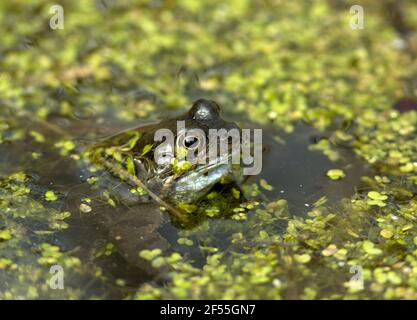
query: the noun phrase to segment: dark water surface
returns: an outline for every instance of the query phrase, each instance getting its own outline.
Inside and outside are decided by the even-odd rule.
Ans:
[[[30,178],[31,195],[45,205],[61,211],[69,211],[74,214],[65,221],[70,224],[68,229],[57,232],[50,236],[31,239],[33,246],[45,241],[58,246],[64,251],[75,250],[83,263],[94,265],[98,263],[109,280],[104,289],[93,281],[87,288],[84,282],[79,285],[85,288],[86,297],[92,292],[105,293],[106,298],[119,298],[134,290],[139,284],[153,280],[164,281],[163,277],[153,277],[143,273],[140,269],[128,264],[117,252],[98,261],[93,258],[98,249],[109,241],[107,231],[98,221],[107,214],[118,214],[131,209],[128,205],[115,208],[105,204],[95,208],[93,215],[79,213],[79,206],[83,198],[95,198],[100,190],[95,193],[85,181],[91,175],[86,168],[80,168],[76,161],[60,156],[57,150],[46,143],[42,145],[27,141],[14,141],[0,145],[0,177],[22,169]],[[343,160],[334,163],[319,151],[312,151],[308,148],[317,141],[317,137],[326,136],[307,124],[299,123],[292,134],[285,134],[272,128],[265,128],[263,136],[267,150],[264,154],[264,163],[261,175],[248,179],[247,183],[252,183],[264,179],[273,187],[273,191],[264,191],[270,200],[282,198],[288,201],[290,214],[304,216],[313,206],[314,202],[324,196],[328,199],[328,205],[336,204],[344,197],[348,197],[354,193],[356,187],[367,170],[359,160],[347,149],[338,148]],[[131,123],[111,123],[111,119],[99,122],[95,119],[69,121],[65,119],[57,119],[53,125],[72,137],[77,146],[88,145],[100,138],[135,125]],[[178,229],[167,220],[161,231],[171,245],[173,250],[189,255],[197,265],[204,262],[196,246],[185,249],[177,244]],[[41,132],[51,140],[59,138],[60,132],[53,132],[38,122],[22,119],[19,125]],[[224,234],[218,231],[218,247],[228,249],[222,242],[233,230],[234,221],[222,221]],[[332,181],[326,175],[327,170],[338,167],[344,170],[346,178],[339,181]],[[43,197],[47,189],[53,189],[61,195],[60,200],[46,204]],[[30,229],[36,229],[36,219],[15,221]],[[114,279],[122,279],[126,284],[123,290],[113,285]],[[37,161],[31,157],[32,151],[42,152],[43,156]],[[277,142],[276,136],[282,142]],[[132,238],[139,236],[131,234]]]

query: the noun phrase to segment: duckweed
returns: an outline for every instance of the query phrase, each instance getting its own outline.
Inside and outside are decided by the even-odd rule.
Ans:
[[[11,239],[12,235],[11,236],[11,231],[6,229],[7,230],[0,230],[0,240],[4,241],[7,240]]]
[[[56,201],[58,198],[56,194],[52,191],[47,191],[45,194],[45,200],[48,201]]]
[[[333,180],[338,180],[344,178],[346,176],[342,169],[332,169],[328,171],[327,174],[328,177]]]
[[[356,155],[372,171],[355,189],[355,193],[334,205],[324,197],[315,202],[306,216],[293,216],[286,193],[271,197],[271,181],[248,182],[231,192],[232,205],[218,192],[207,195],[207,205],[184,204],[182,209],[198,220],[194,228],[181,231],[181,249],[198,250],[203,254],[199,265],[183,251],[165,255],[158,249],[137,253],[157,268],[165,266],[169,282],[163,285],[153,282],[138,284],[134,294],[123,292],[123,298],[147,299],[417,299],[417,156],[417,111],[402,111],[394,107],[399,99],[417,94],[413,81],[417,68],[412,39],[402,39],[379,8],[387,2],[361,1],[365,11],[365,29],[353,30],[348,27],[350,1],[228,1],[171,1],[169,2],[117,1],[99,10],[92,2],[61,1],[65,11],[65,29],[57,31],[49,30],[49,1],[20,2],[0,1],[0,19],[3,31],[0,70],[0,299],[52,298],[91,298],[112,297],[105,268],[85,260],[84,243],[69,245],[64,238],[78,217],[77,211],[100,213],[80,195],[75,210],[68,211],[58,190],[39,189],[33,172],[11,152],[22,143],[32,165],[47,164],[51,153],[57,152],[65,164],[57,167],[67,171],[67,163],[85,164],[78,148],[90,138],[76,140],[60,134],[67,129],[76,136],[83,122],[91,129],[111,123],[136,124],[140,119],[157,120],[160,112],[176,112],[201,96],[216,100],[228,114],[245,118],[261,127],[268,126],[287,132],[295,132],[298,121],[308,123],[322,133],[310,146],[311,152],[323,152],[334,164],[333,169],[322,174],[332,180],[350,179],[336,162],[344,157],[345,150]],[[122,162],[124,153],[134,148],[140,136],[128,134],[120,148],[98,148],[93,156],[108,156]],[[50,265],[63,265],[65,272],[65,290],[50,290],[48,282]],[[401,1],[407,12],[404,22],[415,34],[417,5],[411,1]],[[114,255],[115,247],[106,241],[94,255],[102,265]],[[101,185],[101,170],[91,163],[87,182],[98,190]],[[352,281],[352,271],[361,270],[362,281]],[[176,164],[178,173],[191,168],[179,160]],[[104,202],[116,207],[120,204],[108,195]],[[133,175],[134,167],[128,159],[123,165]],[[122,288],[126,281],[117,278],[113,282]],[[397,44],[402,40],[410,43],[402,49]],[[140,151],[144,155],[153,150],[147,146]],[[134,187],[133,193],[144,194],[143,189]],[[28,129],[27,118],[36,123]],[[205,218],[198,217],[200,207]],[[87,279],[93,283],[86,288]]]
[[[88,204],[83,203],[81,204],[80,204],[79,208],[81,212],[86,213],[88,213],[92,211],[91,205],[90,207]]]

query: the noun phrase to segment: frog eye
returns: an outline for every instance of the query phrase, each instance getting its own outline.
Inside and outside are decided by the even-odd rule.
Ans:
[[[189,136],[184,139],[184,147],[188,148],[187,149],[191,148],[195,148],[199,144],[199,140],[198,137],[193,136]]]
[[[190,135],[186,135],[188,136],[184,136],[179,140],[178,147],[183,148],[190,150],[193,150],[197,148],[200,144],[200,140],[198,136]]]
[[[200,130],[188,130],[187,132],[179,135],[177,141],[177,147],[182,148],[184,148],[188,150],[194,150],[200,147],[205,144],[205,135],[201,132],[198,131]]]

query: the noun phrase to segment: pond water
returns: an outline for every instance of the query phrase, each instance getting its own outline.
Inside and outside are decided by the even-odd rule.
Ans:
[[[48,228],[43,218],[34,213],[28,220],[18,216],[11,218],[8,224],[15,224],[22,230],[27,230],[30,255],[25,254],[25,263],[34,265],[39,258],[32,250],[44,242],[57,246],[64,252],[70,252],[80,260],[87,270],[81,275],[75,275],[68,281],[70,285],[81,288],[81,297],[95,296],[109,298],[123,298],[144,283],[156,281],[162,283],[168,281],[161,272],[150,274],[128,263],[118,251],[113,248],[109,234],[108,225],[101,223],[110,216],[115,216],[131,211],[138,215],[145,214],[144,209],[132,207],[121,200],[117,206],[110,206],[99,198],[101,190],[92,188],[87,180],[96,175],[67,155],[63,155],[61,150],[48,143],[38,143],[31,138],[0,145],[0,176],[5,177],[15,172],[24,172],[28,178],[26,185],[31,190],[29,198],[44,205],[49,210],[72,213],[65,221],[68,226],[63,230],[51,233],[41,231]],[[340,160],[332,161],[319,150],[310,150],[320,141],[326,138],[326,133],[320,132],[306,124],[300,123],[295,126],[293,133],[285,133],[267,125],[263,132],[263,142],[266,150],[263,155],[263,167],[260,175],[249,178],[242,187],[264,180],[267,186],[258,201],[265,203],[279,198],[287,201],[289,215],[298,215],[303,217],[313,208],[316,201],[325,199],[326,204],[330,206],[335,205],[343,198],[351,196],[360,184],[360,178],[370,170],[356,158],[350,149],[334,145],[335,150],[340,154]],[[54,141],[64,138],[74,142],[74,149],[82,149],[103,138],[136,125],[130,122],[113,123],[111,118],[70,119],[58,118],[51,122],[33,121],[26,116],[15,120],[15,128],[23,128],[29,132],[38,132],[49,140]],[[194,240],[193,246],[178,245],[180,228],[169,220],[169,215],[165,213],[165,221],[158,230],[170,245],[169,252],[178,252],[187,257],[196,266],[202,266],[204,262],[204,255],[199,248],[199,234],[213,233],[211,245],[227,252],[231,244],[228,239],[236,230],[237,222],[232,219],[222,218],[210,218],[211,223],[201,222],[204,227],[199,229],[198,225],[194,228],[195,234],[190,237]],[[348,178],[333,182],[326,174],[331,168],[342,168]],[[230,114],[227,120],[238,120],[241,127],[248,128],[260,127],[255,124],[247,122]],[[123,188],[123,182],[116,179],[108,179],[111,189]],[[51,202],[45,201],[45,193],[51,189],[58,198]],[[88,208],[93,208],[92,213],[80,211],[80,204],[85,202],[88,198]],[[286,226],[284,221],[276,225],[277,233],[282,232]],[[24,206],[34,206],[30,200],[17,204],[24,211]],[[98,279],[93,272],[97,267],[104,276]],[[133,243],[140,234],[128,234]],[[250,232],[239,224],[238,230]],[[40,157],[33,157],[34,153],[43,155]],[[124,283],[122,288],[114,283]],[[251,209],[247,213],[250,220]],[[9,206],[17,205],[10,201]]]
[[[0,299],[60,298],[207,299],[417,299],[417,116],[416,1],[365,0],[353,7],[352,1],[247,1],[243,0],[181,1],[60,1],[64,14],[63,29],[56,29],[54,9],[49,1],[1,1],[0,6],[0,169]],[[87,157],[88,149],[104,138],[128,128],[177,116],[199,98],[213,99],[223,107],[224,117],[244,128],[262,128],[265,148],[262,173],[239,184],[219,184],[195,203],[179,203],[181,219],[149,203],[133,204],[132,199],[146,199],[144,189],[128,185]],[[49,284],[63,273],[51,274],[51,266],[63,267],[65,290],[54,290]],[[350,270],[362,270],[357,281]]]

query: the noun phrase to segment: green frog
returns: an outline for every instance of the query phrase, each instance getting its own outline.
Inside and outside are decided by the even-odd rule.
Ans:
[[[176,118],[123,131],[89,147],[85,153],[86,159],[99,168],[103,168],[109,179],[114,179],[109,197],[114,206],[114,210],[105,210],[106,214],[97,214],[100,224],[108,230],[110,240],[127,262],[149,273],[154,271],[148,262],[138,255],[141,250],[159,249],[164,252],[170,249],[169,242],[157,231],[170,218],[181,227],[186,227],[191,217],[198,216],[197,209],[203,198],[214,188],[220,185],[223,191],[229,187],[238,188],[244,179],[242,167],[230,161],[232,152],[226,155],[218,155],[224,161],[213,161],[207,149],[214,146],[220,148],[220,138],[210,142],[209,129],[241,130],[235,123],[225,121],[220,115],[221,109],[217,102],[201,99],[195,102],[187,113]],[[157,141],[156,137],[161,129],[173,132],[176,150],[167,161],[159,164],[156,154],[166,141]],[[198,161],[192,163],[182,159],[177,152],[189,155],[197,150],[204,150]],[[183,120],[184,130],[178,132],[178,122]],[[230,138],[225,151],[232,151]],[[200,135],[186,134],[196,132],[198,128]],[[204,143],[203,148],[196,149],[200,143]]]

